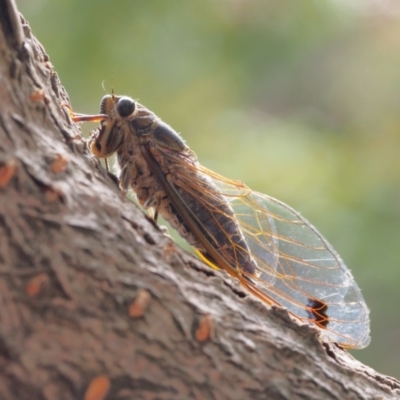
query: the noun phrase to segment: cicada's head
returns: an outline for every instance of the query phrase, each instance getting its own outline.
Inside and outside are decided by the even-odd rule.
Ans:
[[[135,113],[136,107],[135,101],[128,97],[111,95],[107,95],[102,98],[100,106],[100,113],[108,117],[103,119],[101,122],[100,127],[95,130],[90,137],[88,144],[90,149],[94,155],[100,158],[106,158],[111,156],[115,152],[116,152],[123,142],[123,132],[121,129],[121,121],[130,117],[133,118]]]

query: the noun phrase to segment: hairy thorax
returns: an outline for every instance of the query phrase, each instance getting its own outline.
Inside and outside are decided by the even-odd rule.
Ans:
[[[141,150],[143,146],[149,145],[154,155],[166,176],[177,177],[179,173],[177,166],[165,159],[165,157],[157,157],[157,143],[152,132],[149,130],[151,126],[154,132],[154,125],[162,123],[156,119],[146,116],[146,118],[138,118],[133,121],[125,121],[124,123],[129,125],[128,129],[122,129],[125,134],[124,141],[125,145],[120,148],[117,153],[117,157],[120,170],[119,176],[121,189],[126,192],[130,187],[134,192],[140,205],[147,210],[152,210],[160,215],[191,245],[202,251],[202,247],[189,231],[179,216],[166,194],[160,183],[150,170]],[[189,149],[185,157],[190,159],[191,164],[196,165],[197,161],[193,153]],[[179,185],[179,181],[174,183]]]

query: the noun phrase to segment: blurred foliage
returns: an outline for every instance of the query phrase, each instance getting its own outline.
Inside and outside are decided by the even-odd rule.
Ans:
[[[228,177],[243,180],[252,188],[279,198],[303,213],[333,244],[351,269],[371,309],[372,343],[366,350],[354,352],[357,358],[383,373],[400,377],[400,320],[399,316],[400,250],[400,51],[400,8],[397,2],[386,0],[373,1],[311,0],[302,1],[276,0],[167,1],[122,0],[115,2],[100,0],[16,1],[35,34],[44,45],[68,92],[75,110],[88,113],[97,113],[100,98],[113,87],[116,93],[126,94],[138,99],[179,131],[204,165]]]

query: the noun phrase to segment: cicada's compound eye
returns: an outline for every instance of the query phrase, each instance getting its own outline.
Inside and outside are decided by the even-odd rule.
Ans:
[[[117,111],[120,117],[125,118],[131,115],[135,110],[135,103],[131,98],[127,97],[121,97],[118,102],[117,107]]]

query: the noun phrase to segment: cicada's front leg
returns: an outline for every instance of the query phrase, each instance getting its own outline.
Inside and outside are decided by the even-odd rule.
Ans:
[[[133,162],[127,162],[123,167],[119,175],[119,185],[121,190],[122,190],[125,194],[132,185],[133,188],[136,184],[136,183],[138,176],[138,170],[136,166]]]
[[[140,176],[135,182],[131,182],[131,186],[136,193],[136,197],[140,205],[146,210],[147,210],[154,220],[157,221],[161,205],[165,199],[165,192],[157,185],[151,185],[153,178],[150,176]]]
[[[107,160],[107,158],[116,152],[123,142],[123,135],[120,128],[115,123],[109,115],[105,114],[87,115],[74,113],[68,105],[63,105],[67,109],[71,118],[75,122],[100,122],[100,127],[94,130],[88,140],[88,146],[91,152],[98,158],[104,158],[107,170],[109,170]]]
[[[68,104],[63,103],[62,105],[67,111],[69,115],[73,122],[77,123],[84,122],[100,122],[105,120],[109,120],[110,118],[108,115],[104,114],[97,114],[91,115],[85,114],[75,113],[72,109]]]
[[[123,134],[120,128],[113,121],[109,120],[102,120],[99,128],[93,131],[89,139],[88,144],[89,148],[94,155],[99,158],[107,158],[113,155],[119,148],[123,142]]]

